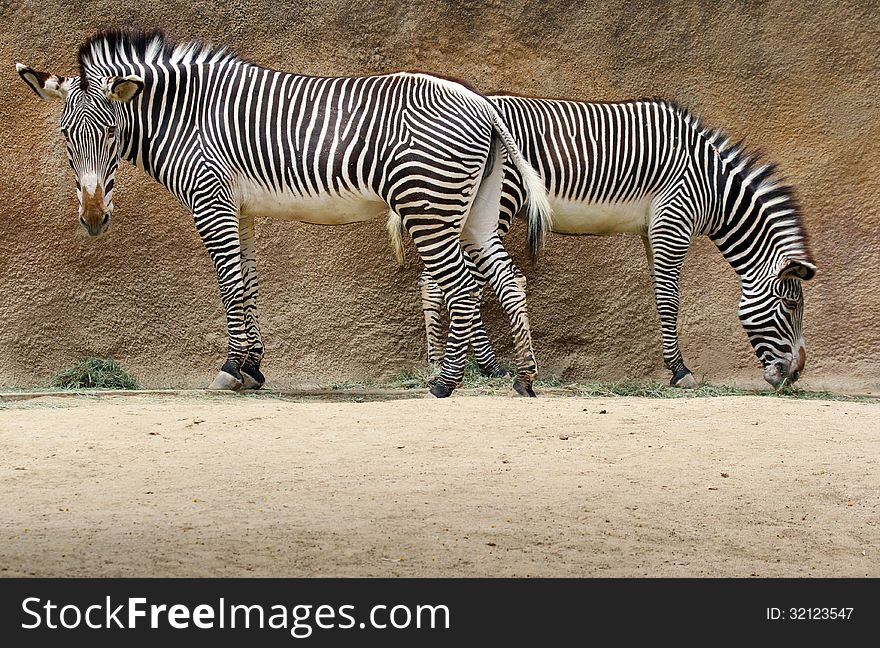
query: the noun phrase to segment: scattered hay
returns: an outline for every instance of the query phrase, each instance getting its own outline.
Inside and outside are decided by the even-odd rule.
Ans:
[[[86,389],[129,390],[138,389],[139,385],[136,379],[113,360],[108,358],[89,357],[79,361],[57,373],[50,381],[51,387],[69,390]]]
[[[854,401],[877,402],[875,398],[840,394],[824,391],[811,391],[789,387],[779,391],[746,389],[722,385],[713,385],[702,381],[694,389],[683,389],[674,387],[655,381],[638,381],[627,380],[615,382],[598,382],[566,385],[563,388],[578,396],[593,397],[606,397],[619,396],[664,399],[699,398],[733,396],[755,396],[810,400]]]
[[[545,390],[550,394],[590,397],[635,397],[661,399],[706,398],[732,396],[757,396],[793,399],[870,402],[878,402],[876,398],[841,394],[824,391],[809,391],[797,388],[787,387],[780,391],[745,389],[723,385],[713,385],[703,381],[692,389],[675,388],[659,381],[643,380],[599,381],[583,383],[565,383],[557,376],[539,376],[534,383],[535,388]],[[410,390],[428,388],[440,373],[440,368],[434,364],[404,370],[385,383],[368,380],[352,380],[335,383],[330,388],[340,390],[369,388]],[[474,359],[470,358],[466,362],[462,389],[478,389],[487,394],[506,394],[510,389],[510,383],[515,372],[514,365],[501,361],[511,376],[500,378],[483,377]]]

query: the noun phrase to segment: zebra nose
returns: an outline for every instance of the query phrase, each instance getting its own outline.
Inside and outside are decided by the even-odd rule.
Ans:
[[[786,367],[783,363],[775,362],[765,366],[764,373],[765,380],[775,389],[780,389],[787,381],[787,374]]]
[[[79,218],[80,223],[91,236],[96,236],[101,234],[107,229],[111,216],[111,212],[104,209],[89,211],[84,212]]]
[[[797,364],[797,373],[803,372],[806,360],[806,354],[805,349],[802,345],[799,350]]]

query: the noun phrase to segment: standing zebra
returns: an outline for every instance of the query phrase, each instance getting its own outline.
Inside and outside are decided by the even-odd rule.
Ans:
[[[763,376],[775,389],[796,382],[804,368],[806,356],[802,325],[804,303],[801,282],[813,278],[815,271],[797,207],[790,189],[773,177],[774,166],[757,164],[718,130],[706,129],[692,113],[668,101],[648,100],[617,103],[590,103],[509,96],[490,96],[526,156],[544,177],[553,211],[552,231],[568,234],[638,233],[644,241],[661,325],[664,363],[672,373],[671,385],[690,388],[697,384],[684,362],[678,343],[679,273],[693,236],[708,235],[741,279],[739,318],[763,367]],[[442,293],[425,272],[420,279],[431,363],[440,359]],[[498,236],[505,236],[526,195],[516,170],[505,166]],[[477,313],[472,340],[475,356],[484,374],[503,375]],[[491,271],[478,263],[481,273]]]
[[[259,367],[265,351],[259,329],[253,218],[258,215],[337,225],[363,221],[393,211],[410,234],[430,276],[442,292],[452,317],[441,376],[431,390],[436,397],[448,396],[461,380],[479,289],[469,266],[483,267],[510,318],[516,347],[518,374],[513,387],[528,396],[536,369],[523,291],[510,257],[496,242],[497,215],[502,183],[502,164],[491,163],[503,150],[522,178],[529,205],[529,230],[535,251],[550,219],[543,181],[525,161],[490,101],[458,83],[424,74],[404,73],[355,78],[326,78],[297,75],[262,68],[225,50],[198,43],[174,44],[160,31],[110,31],[92,36],[79,50],[79,77],[51,76],[17,63],[18,74],[42,98],[64,99],[61,129],[67,141],[68,159],[76,177],[80,222],[90,235],[101,235],[110,225],[115,172],[121,155],[156,179],[193,212],[195,225],[214,263],[228,327],[228,356],[211,389],[260,388],[265,381]]]

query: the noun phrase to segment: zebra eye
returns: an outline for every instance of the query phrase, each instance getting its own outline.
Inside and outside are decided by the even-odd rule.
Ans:
[[[106,127],[107,137],[110,138],[114,138],[116,134],[117,127],[114,125],[110,125]]]
[[[66,140],[69,140],[69,130],[65,127],[60,128],[61,133]]]
[[[782,301],[785,307],[790,310],[795,310],[797,306],[797,301],[788,298],[782,297]]]

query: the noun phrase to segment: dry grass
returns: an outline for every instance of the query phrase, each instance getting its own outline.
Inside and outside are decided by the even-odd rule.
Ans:
[[[94,389],[129,390],[138,389],[139,385],[136,379],[113,360],[108,358],[88,357],[73,364],[54,375],[50,382],[51,387],[69,390]]]
[[[658,381],[646,380],[599,381],[584,383],[564,383],[560,378],[551,375],[538,378],[535,382],[535,388],[546,392],[588,397],[637,397],[663,399],[699,398],[730,396],[757,396],[796,399],[871,402],[880,402],[869,396],[853,396],[824,391],[811,391],[789,387],[779,391],[743,389],[731,386],[700,383],[695,389],[678,389]],[[339,390],[354,389],[426,389],[439,374],[439,366],[429,365],[402,371],[387,382],[364,380],[352,380],[335,383],[330,388]],[[505,393],[510,390],[511,377],[487,378],[480,373],[479,366],[470,358],[466,364],[462,389],[478,389],[485,393]],[[502,363],[512,376],[514,372],[512,365]]]

